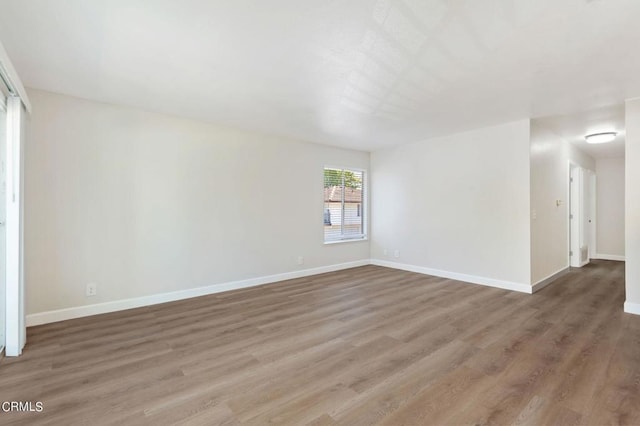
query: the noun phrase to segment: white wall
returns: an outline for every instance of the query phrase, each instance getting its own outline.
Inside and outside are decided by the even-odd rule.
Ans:
[[[602,158],[596,160],[596,195],[597,211],[596,215],[597,239],[597,252],[596,257],[614,259],[624,259],[625,231],[624,217],[625,160],[623,156],[618,158]]]
[[[323,245],[323,168],[326,164],[369,169],[369,154],[240,131],[130,108],[97,103],[30,89],[29,93],[33,106],[26,156],[26,277],[28,314],[169,292],[370,258],[368,241]],[[92,282],[98,283],[98,296],[85,297],[85,286]],[[296,265],[298,255],[304,256],[304,265]]]
[[[625,122],[626,131],[625,142],[625,251],[626,265],[625,269],[626,293],[625,311],[640,314],[640,184],[640,128],[640,99],[626,101]]]
[[[488,279],[529,286],[530,281],[529,196],[529,119],[374,152],[371,157],[372,258],[448,272],[453,272],[479,278],[479,282]],[[395,250],[399,250],[399,257],[394,257]]]
[[[568,185],[569,173],[568,169],[570,161],[586,169],[595,170],[595,160],[591,157],[542,126],[533,120],[531,124],[530,146],[531,152],[531,282],[535,284],[561,271],[569,266],[568,220],[569,214]],[[561,205],[557,206],[556,200],[561,200]]]

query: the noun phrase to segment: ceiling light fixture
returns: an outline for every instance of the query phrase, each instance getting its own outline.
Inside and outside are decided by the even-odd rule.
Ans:
[[[586,142],[592,144],[599,144],[611,142],[616,138],[617,132],[601,132],[603,133],[598,133],[587,135],[585,137]]]

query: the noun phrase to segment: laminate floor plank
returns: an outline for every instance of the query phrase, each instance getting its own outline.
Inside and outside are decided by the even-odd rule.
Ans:
[[[264,424],[317,425],[453,425],[468,424],[563,425],[640,424],[640,317],[621,312],[624,301],[624,262],[594,261],[582,268],[573,270],[536,294],[530,295],[371,265],[174,302],[28,328],[28,342],[22,357],[0,359],[0,401],[42,401],[44,412],[0,412],[0,425],[260,425]]]

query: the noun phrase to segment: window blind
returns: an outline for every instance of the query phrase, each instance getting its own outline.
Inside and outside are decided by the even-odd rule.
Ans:
[[[324,210],[323,214],[324,230],[324,241],[328,242],[355,239],[361,239],[365,237],[365,229],[364,225],[365,213],[364,202],[365,196],[364,171],[359,170],[324,167]]]

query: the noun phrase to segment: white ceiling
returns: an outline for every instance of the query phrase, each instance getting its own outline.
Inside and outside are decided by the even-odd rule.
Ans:
[[[543,117],[619,104],[626,98],[640,96],[640,25],[640,1],[636,0],[213,0],[0,0],[0,38],[26,86],[96,100],[121,104],[317,142],[368,150],[528,117]]]
[[[582,111],[570,114],[535,119],[536,124],[543,126],[562,138],[572,143],[594,158],[624,157],[625,149],[625,108],[623,104],[600,108],[587,111]],[[613,131],[618,134],[613,142],[604,144],[588,144],[585,140],[586,135],[605,132]]]

